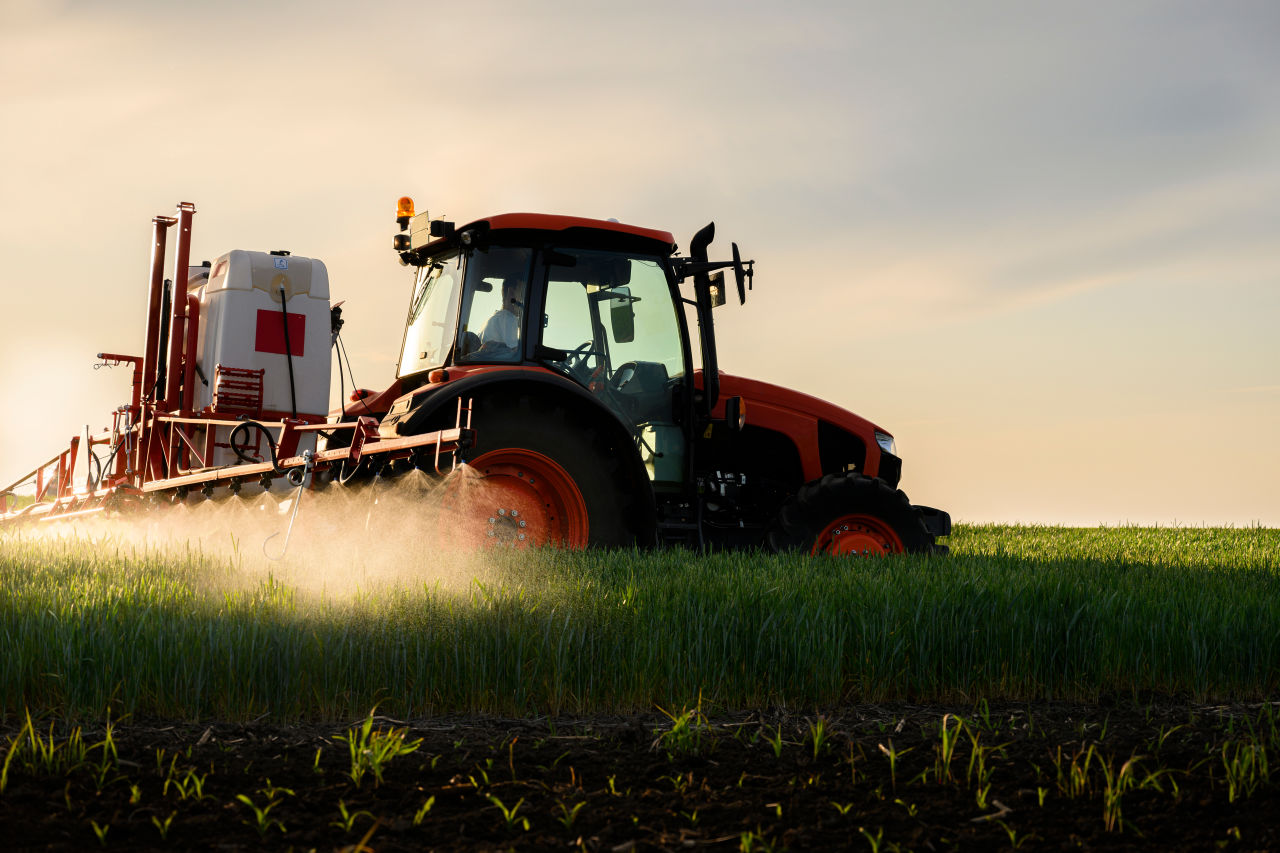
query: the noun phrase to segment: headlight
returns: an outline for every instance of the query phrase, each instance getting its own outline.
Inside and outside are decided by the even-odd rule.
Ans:
[[[876,430],[874,434],[877,443],[884,452],[897,456],[896,445],[893,436]]]

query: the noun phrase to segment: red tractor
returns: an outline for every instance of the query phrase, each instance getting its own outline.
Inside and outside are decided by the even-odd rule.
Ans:
[[[332,345],[340,344],[341,310],[330,304],[327,271],[321,261],[274,252],[232,251],[199,266],[189,265],[194,204],[153,219],[145,335],[138,355],[99,353],[102,364],[132,366],[131,400],[113,412],[111,428],[79,438],[0,492],[0,523],[46,521],[199,498],[217,501],[256,490],[306,489],[420,469],[442,477],[466,460],[470,475],[446,480],[447,529],[464,540],[520,545],[645,546],[668,543],[855,555],[946,551],[936,540],[951,530],[947,513],[911,504],[897,486],[902,469],[890,434],[850,412],[788,389],[719,372],[712,311],[727,300],[724,271],[732,269],[740,303],[752,278],[753,261],[708,261],[713,225],[694,235],[688,256],[679,256],[670,233],[600,220],[518,213],[477,220],[463,226],[414,214],[411,199],[401,199],[395,248],[415,275],[395,382],[379,395],[356,390],[349,406],[328,416]],[[164,275],[168,231],[178,234],[171,278]],[[692,313],[699,328],[697,357],[686,316]],[[680,291],[691,280],[692,299]]]
[[[592,219],[524,213],[498,215],[460,225],[414,213],[412,199],[400,199],[395,250],[415,275],[395,382],[381,394],[356,390],[342,420],[375,417],[383,443],[456,427],[460,401],[469,401],[475,424],[475,446],[460,451],[487,488],[463,513],[459,525],[498,543],[621,546],[667,543],[851,555],[946,552],[936,541],[951,531],[947,512],[912,504],[898,486],[902,468],[891,434],[855,414],[797,391],[722,373],[718,368],[712,310],[726,301],[725,270],[732,270],[739,302],[744,302],[754,268],[733,246],[732,261],[708,261],[715,225],[699,230],[683,257],[669,232]],[[696,316],[700,345],[696,351],[686,313]],[[352,433],[336,432],[328,445],[339,448]]]

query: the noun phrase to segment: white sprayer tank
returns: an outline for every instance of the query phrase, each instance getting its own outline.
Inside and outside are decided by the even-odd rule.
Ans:
[[[197,274],[188,281],[189,292],[199,295],[201,318],[196,360],[208,384],[196,380],[194,409],[233,420],[238,412],[224,402],[232,395],[224,393],[215,401],[219,369],[262,370],[261,408],[256,417],[273,421],[296,413],[302,419],[323,421],[329,410],[331,335],[329,285],[326,266],[319,260],[274,253],[234,250],[214,261],[207,275]],[[234,464],[237,458],[227,449],[216,451],[213,465]],[[298,453],[316,447],[313,433],[299,442]],[[218,443],[226,443],[232,428],[218,428]],[[291,396],[290,361],[293,377]]]

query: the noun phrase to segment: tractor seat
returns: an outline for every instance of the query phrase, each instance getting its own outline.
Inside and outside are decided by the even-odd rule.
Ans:
[[[647,362],[638,361],[624,363],[615,372],[612,379],[613,389],[624,403],[636,423],[652,420],[668,420],[670,416],[668,384],[669,378],[665,365],[659,362]]]

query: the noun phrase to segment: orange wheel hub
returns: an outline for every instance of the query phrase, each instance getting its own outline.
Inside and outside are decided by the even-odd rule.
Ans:
[[[866,515],[852,514],[837,518],[825,527],[817,536],[811,553],[815,555],[824,553],[841,556],[870,556],[903,553],[905,548],[900,538],[890,525],[878,518]]]
[[[583,549],[588,543],[589,525],[586,504],[576,482],[558,463],[543,454],[521,448],[505,448],[484,453],[469,464],[477,477],[468,484],[464,501],[458,507],[461,525],[467,536],[479,544],[521,548],[533,545],[551,545]]]

